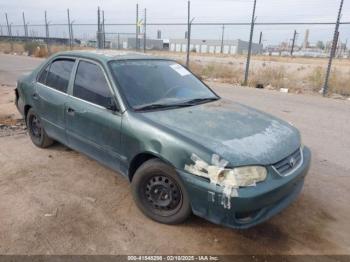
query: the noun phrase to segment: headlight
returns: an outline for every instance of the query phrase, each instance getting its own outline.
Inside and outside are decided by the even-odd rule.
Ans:
[[[223,160],[219,161],[218,155],[213,155],[212,161],[211,165],[207,163],[201,159],[197,156],[193,154],[191,158],[194,164],[190,165],[185,165],[185,170],[195,175],[205,177],[210,179],[210,182],[224,187],[230,187],[235,188],[255,185],[258,182],[264,181],[267,176],[267,171],[265,167],[261,166],[249,166],[239,167],[230,169],[224,167],[229,163]]]
[[[246,166],[244,167],[239,167],[232,169],[226,169],[222,170],[218,176],[218,184],[225,186],[242,187],[255,185],[258,182],[264,181],[266,179],[267,175],[267,171],[265,167],[259,166]]]

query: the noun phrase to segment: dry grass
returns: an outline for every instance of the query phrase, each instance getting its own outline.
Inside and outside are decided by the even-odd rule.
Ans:
[[[325,78],[325,73],[324,75],[325,69],[326,68],[319,66],[315,68],[314,68],[312,72],[305,78],[305,80],[309,85],[310,88],[314,91],[319,91],[322,86],[324,82]]]
[[[264,87],[269,86],[274,89],[275,88],[290,88],[292,87],[291,83],[294,81],[291,81],[292,75],[288,74],[284,66],[265,66],[251,71],[249,77],[248,85],[251,86],[263,85]]]
[[[331,74],[329,85],[330,87],[330,91],[334,93],[339,94],[346,96],[350,96],[350,69],[347,73],[341,72],[335,68]]]
[[[248,85],[254,87],[261,85],[270,89],[288,88],[292,92],[300,93],[305,92],[317,92],[322,88],[325,77],[325,67],[319,66],[314,68],[310,73],[306,73],[306,76],[301,77],[288,70],[283,66],[271,65],[260,67],[250,70]],[[236,84],[241,84],[244,76],[244,72],[243,68],[234,65],[218,63],[201,64],[193,61],[190,65],[190,69],[196,74],[200,76],[204,79],[212,79],[227,83]],[[342,70],[337,70],[336,67],[332,70],[329,82],[329,89],[330,93],[334,93],[346,96],[350,96],[350,69],[347,73]],[[299,68],[296,70],[304,70]]]
[[[24,45],[20,43],[13,43],[1,41],[0,44],[0,51],[1,51],[8,54],[10,53],[14,53],[21,54],[24,52],[25,52],[24,47]]]
[[[63,51],[67,51],[70,50],[70,47],[65,45],[60,45],[56,44],[54,45],[50,44],[49,47],[49,51],[47,46],[45,43],[35,42],[18,42],[0,41],[0,52],[2,52],[7,54],[14,53],[21,54],[25,54],[25,53],[30,56],[39,57],[47,57],[55,53]],[[95,48],[86,47],[74,46],[73,48],[74,50],[87,49],[93,49]]]
[[[219,63],[211,63],[204,65],[197,63],[191,63],[190,67],[193,72],[205,79],[216,79],[226,83],[238,84],[242,84],[244,76],[244,69],[236,65],[225,64]],[[249,80],[248,85],[254,87],[258,85],[268,86],[272,89],[287,88],[293,88],[292,81],[292,75],[288,74],[286,70],[283,66],[266,66],[251,71],[249,76]]]
[[[339,94],[345,96],[350,96],[350,69],[347,73],[340,70],[339,70],[335,67],[331,72],[329,80],[329,91],[332,93]],[[306,80],[312,90],[316,91],[320,90],[324,83],[326,70],[325,67],[320,66],[315,68]]]
[[[238,67],[230,65],[228,65],[220,63],[215,63],[203,64],[195,62],[191,62],[190,64],[190,68],[196,75],[200,76],[204,79],[216,79],[221,81],[222,82],[234,84],[239,84],[242,82],[243,74],[244,73],[242,69]]]

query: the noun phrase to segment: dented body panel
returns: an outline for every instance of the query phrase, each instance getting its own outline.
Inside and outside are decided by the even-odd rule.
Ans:
[[[163,127],[175,134],[184,135],[194,143],[205,147],[209,153],[210,158],[203,155],[199,155],[205,162],[210,162],[211,154],[216,153],[229,162],[229,166],[238,166],[258,164],[261,165],[266,165],[274,163],[287,156],[294,151],[300,146],[300,136],[298,130],[289,124],[283,121],[261,112],[243,105],[227,100],[221,99],[221,100],[192,107],[160,111],[149,113],[144,113],[145,118]]]
[[[43,121],[51,137],[95,159],[125,176],[131,181],[134,173],[133,165],[139,156],[156,157],[174,167],[183,181],[189,194],[192,207],[194,213],[213,222],[235,228],[246,228],[262,222],[280,211],[291,203],[299,193],[309,166],[311,154],[308,148],[302,147],[299,131],[291,125],[279,119],[254,109],[229,100],[222,99],[212,102],[174,109],[138,112],[129,107],[120,89],[109,71],[108,62],[117,59],[140,59],[140,56],[124,55],[117,57],[100,54],[96,52],[67,52],[51,57],[48,62],[61,56],[79,59],[89,59],[101,65],[112,88],[118,107],[118,112],[112,112],[106,109],[91,107],[85,103],[72,98],[72,84],[74,74],[71,78],[67,95],[60,95],[60,102],[64,107],[59,118],[65,121],[51,123]],[[25,114],[26,108],[31,107],[42,117],[50,119],[57,117],[56,113],[46,117],[47,111],[43,108],[40,100],[33,99],[34,95],[38,91],[35,83],[37,75],[47,61],[30,75],[20,80],[17,88],[18,96],[17,103],[20,113]],[[246,166],[260,166],[266,168],[266,180],[261,182],[252,178],[251,182],[237,182],[227,185],[218,180],[221,171]],[[301,147],[302,163],[287,176],[283,176],[274,169],[274,164],[288,157]],[[208,175],[195,171],[189,172],[192,168],[200,170],[193,160],[195,156],[209,170]],[[79,119],[67,115],[67,105],[78,109],[83,113],[78,115]],[[141,59],[156,59],[151,57],[144,57]],[[53,91],[49,96],[55,96]]]
[[[282,177],[271,168],[268,168],[268,176],[266,180],[254,187],[238,188],[238,197],[234,197],[230,198],[231,209],[225,208],[222,204],[222,200],[225,196],[222,187],[209,183],[204,179],[200,177],[196,177],[186,172],[178,171],[181,176],[186,183],[187,189],[191,196],[193,211],[196,215],[205,218],[214,223],[224,225],[233,228],[237,228],[241,229],[248,228],[263,222],[280,212],[295,200],[299,194],[303,186],[305,177],[309,169],[311,156],[310,150],[304,146],[303,151],[304,160],[302,166],[296,170],[293,174],[287,177]]]

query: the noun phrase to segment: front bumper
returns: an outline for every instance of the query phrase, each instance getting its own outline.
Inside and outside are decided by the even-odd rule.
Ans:
[[[310,166],[311,154],[310,150],[305,146],[302,151],[303,155],[303,164],[291,174],[287,176],[280,176],[270,167],[268,167],[268,178],[263,182],[259,183],[255,186],[242,188],[238,188],[238,197],[232,197],[227,201],[230,201],[230,209],[227,209],[227,205],[223,205],[223,187],[209,183],[207,179],[182,171],[177,170],[182,179],[189,194],[193,213],[214,223],[234,228],[242,229],[251,227],[267,220],[281,211],[292,203],[297,197],[301,191],[303,186],[304,180]]]

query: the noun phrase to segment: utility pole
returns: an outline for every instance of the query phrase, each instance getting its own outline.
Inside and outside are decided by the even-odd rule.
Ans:
[[[47,13],[45,9],[45,26],[46,38],[46,42],[48,54],[52,53],[50,52],[49,39],[49,27],[47,19]]]
[[[323,96],[327,96],[329,86],[328,88],[329,77],[331,69],[333,57],[334,57],[337,43],[338,33],[340,21],[344,0],[341,0],[340,3],[337,19],[335,27],[333,39],[330,56],[329,55],[329,60],[325,78],[325,80],[323,88]]]
[[[221,43],[220,53],[223,54],[224,42],[224,36],[225,26],[223,23],[222,28]]]
[[[72,44],[71,31],[71,27],[70,16],[70,12],[68,8],[67,10],[67,16],[68,22],[68,26],[69,32],[68,30],[69,34],[69,42],[70,50],[72,50]]]
[[[294,29],[294,35],[293,36],[291,50],[290,55],[293,56],[294,49],[297,33],[296,29],[295,31]]]
[[[144,54],[146,51],[146,46],[147,42],[146,37],[146,33],[147,17],[147,11],[145,7],[144,12],[144,36],[143,34],[144,41],[143,45],[144,49]]]
[[[138,43],[139,27],[139,6],[137,2],[136,7],[136,31],[135,44],[135,48],[137,52],[138,49]]]
[[[251,54],[252,45],[253,35],[255,20],[256,1],[257,0],[254,0],[253,10],[251,24],[250,37],[248,49],[248,53],[247,57],[246,66],[244,82],[245,87],[246,86],[248,82],[249,70]]]

